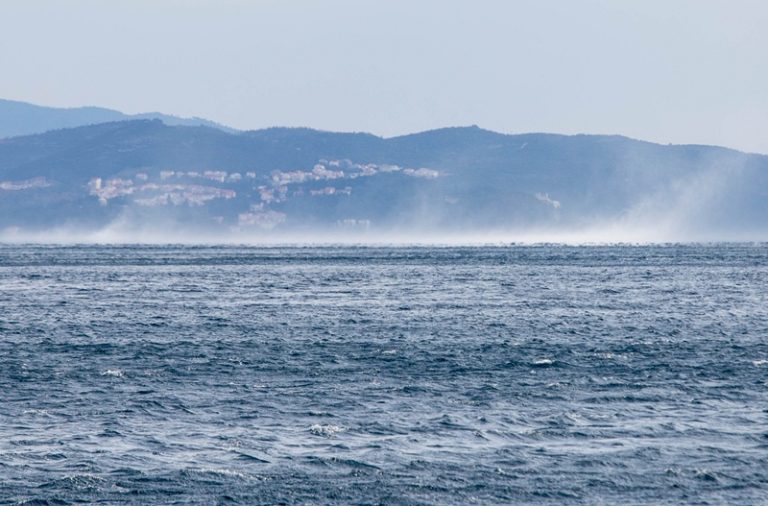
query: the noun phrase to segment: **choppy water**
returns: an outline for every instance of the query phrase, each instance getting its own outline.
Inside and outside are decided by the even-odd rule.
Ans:
[[[561,504],[768,504],[768,246],[760,245],[644,247],[377,248],[0,247],[0,503],[268,504],[283,503],[427,504],[510,503]]]

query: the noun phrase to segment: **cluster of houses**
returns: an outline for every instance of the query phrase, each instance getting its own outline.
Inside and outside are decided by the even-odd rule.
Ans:
[[[269,207],[292,198],[304,196],[315,197],[350,196],[354,188],[349,185],[341,186],[333,183],[364,177],[372,177],[382,173],[397,173],[416,178],[434,179],[440,176],[439,171],[426,168],[415,169],[386,164],[359,164],[346,160],[320,160],[311,170],[273,171],[265,183],[258,186],[254,184],[258,178],[256,172],[230,172],[222,170],[187,171],[183,170],[162,170],[154,177],[146,172],[138,172],[129,177],[100,178],[94,176],[87,184],[89,194],[97,198],[102,205],[107,205],[111,199],[130,197],[135,204],[149,207],[190,205],[201,206],[215,199],[235,199],[240,191],[244,196],[255,191],[258,196],[258,202],[250,202],[248,210],[237,215],[237,225],[271,229],[286,221],[287,215]],[[47,184],[45,179],[38,179],[21,182],[0,182],[0,189],[14,189],[26,186]],[[339,224],[345,227],[370,227],[370,222],[353,220]]]
[[[170,184],[162,184],[151,182],[135,183],[132,179],[120,178],[115,178],[103,180],[99,177],[94,177],[89,181],[88,186],[90,195],[97,197],[102,205],[107,205],[108,201],[115,198],[129,196],[135,196],[134,201],[139,205],[152,207],[157,206],[186,204],[196,206],[204,205],[208,201],[219,198],[228,199],[235,198],[237,194],[235,190],[204,185],[176,183]],[[147,181],[139,174],[136,178],[140,181]]]
[[[52,185],[45,177],[36,177],[30,179],[18,181],[0,181],[0,190],[11,191],[15,191],[47,187]]]
[[[279,186],[316,181],[342,179],[355,179],[359,177],[370,177],[380,173],[401,172],[405,175],[420,178],[434,179],[440,176],[439,170],[424,168],[405,168],[395,165],[384,164],[380,165],[374,164],[357,164],[347,160],[322,160],[309,171],[273,171],[271,177],[272,185]]]
[[[238,225],[241,227],[256,227],[261,229],[270,230],[285,222],[287,215],[284,213],[265,208],[264,203],[251,205],[248,212],[238,214]]]
[[[195,171],[184,171],[164,170],[160,172],[160,177],[163,181],[174,178],[191,178],[193,179],[198,178],[221,183],[236,183],[242,180],[243,176],[238,172],[234,172],[230,173],[226,171],[219,170]],[[246,178],[256,179],[256,173],[254,172],[246,172]]]

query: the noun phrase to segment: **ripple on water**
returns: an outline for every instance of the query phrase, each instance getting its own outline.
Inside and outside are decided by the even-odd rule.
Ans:
[[[768,249],[765,245],[545,247],[439,248],[72,247],[0,246],[0,502],[54,504],[378,503],[411,504],[760,504],[768,492],[764,469],[768,458],[766,426],[768,346]]]

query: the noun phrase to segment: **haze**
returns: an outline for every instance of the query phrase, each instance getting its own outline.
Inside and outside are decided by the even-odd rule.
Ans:
[[[663,143],[696,143],[722,145],[748,151],[768,153],[768,69],[764,61],[768,43],[768,4],[757,0],[721,1],[690,0],[598,1],[423,0],[419,1],[304,0],[120,1],[73,0],[69,1],[9,0],[0,7],[0,59],[4,77],[0,82],[0,97],[54,106],[100,105],[134,113],[156,110],[183,116],[200,116],[245,130],[273,126],[304,126],[339,131],[365,131],[390,136],[450,125],[477,124],[500,132],[616,133]]]

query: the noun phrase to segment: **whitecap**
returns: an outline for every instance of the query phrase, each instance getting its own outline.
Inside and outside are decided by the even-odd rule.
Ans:
[[[239,478],[244,480],[248,479],[248,475],[241,472],[230,469],[222,468],[203,467],[196,471],[201,473],[205,473],[223,476]]]
[[[24,416],[25,415],[42,416],[48,417],[52,416],[47,410],[43,409],[28,409],[23,411]]]
[[[315,435],[325,437],[332,437],[341,432],[345,430],[343,427],[327,424],[329,425],[313,424],[309,429],[310,432]]]

